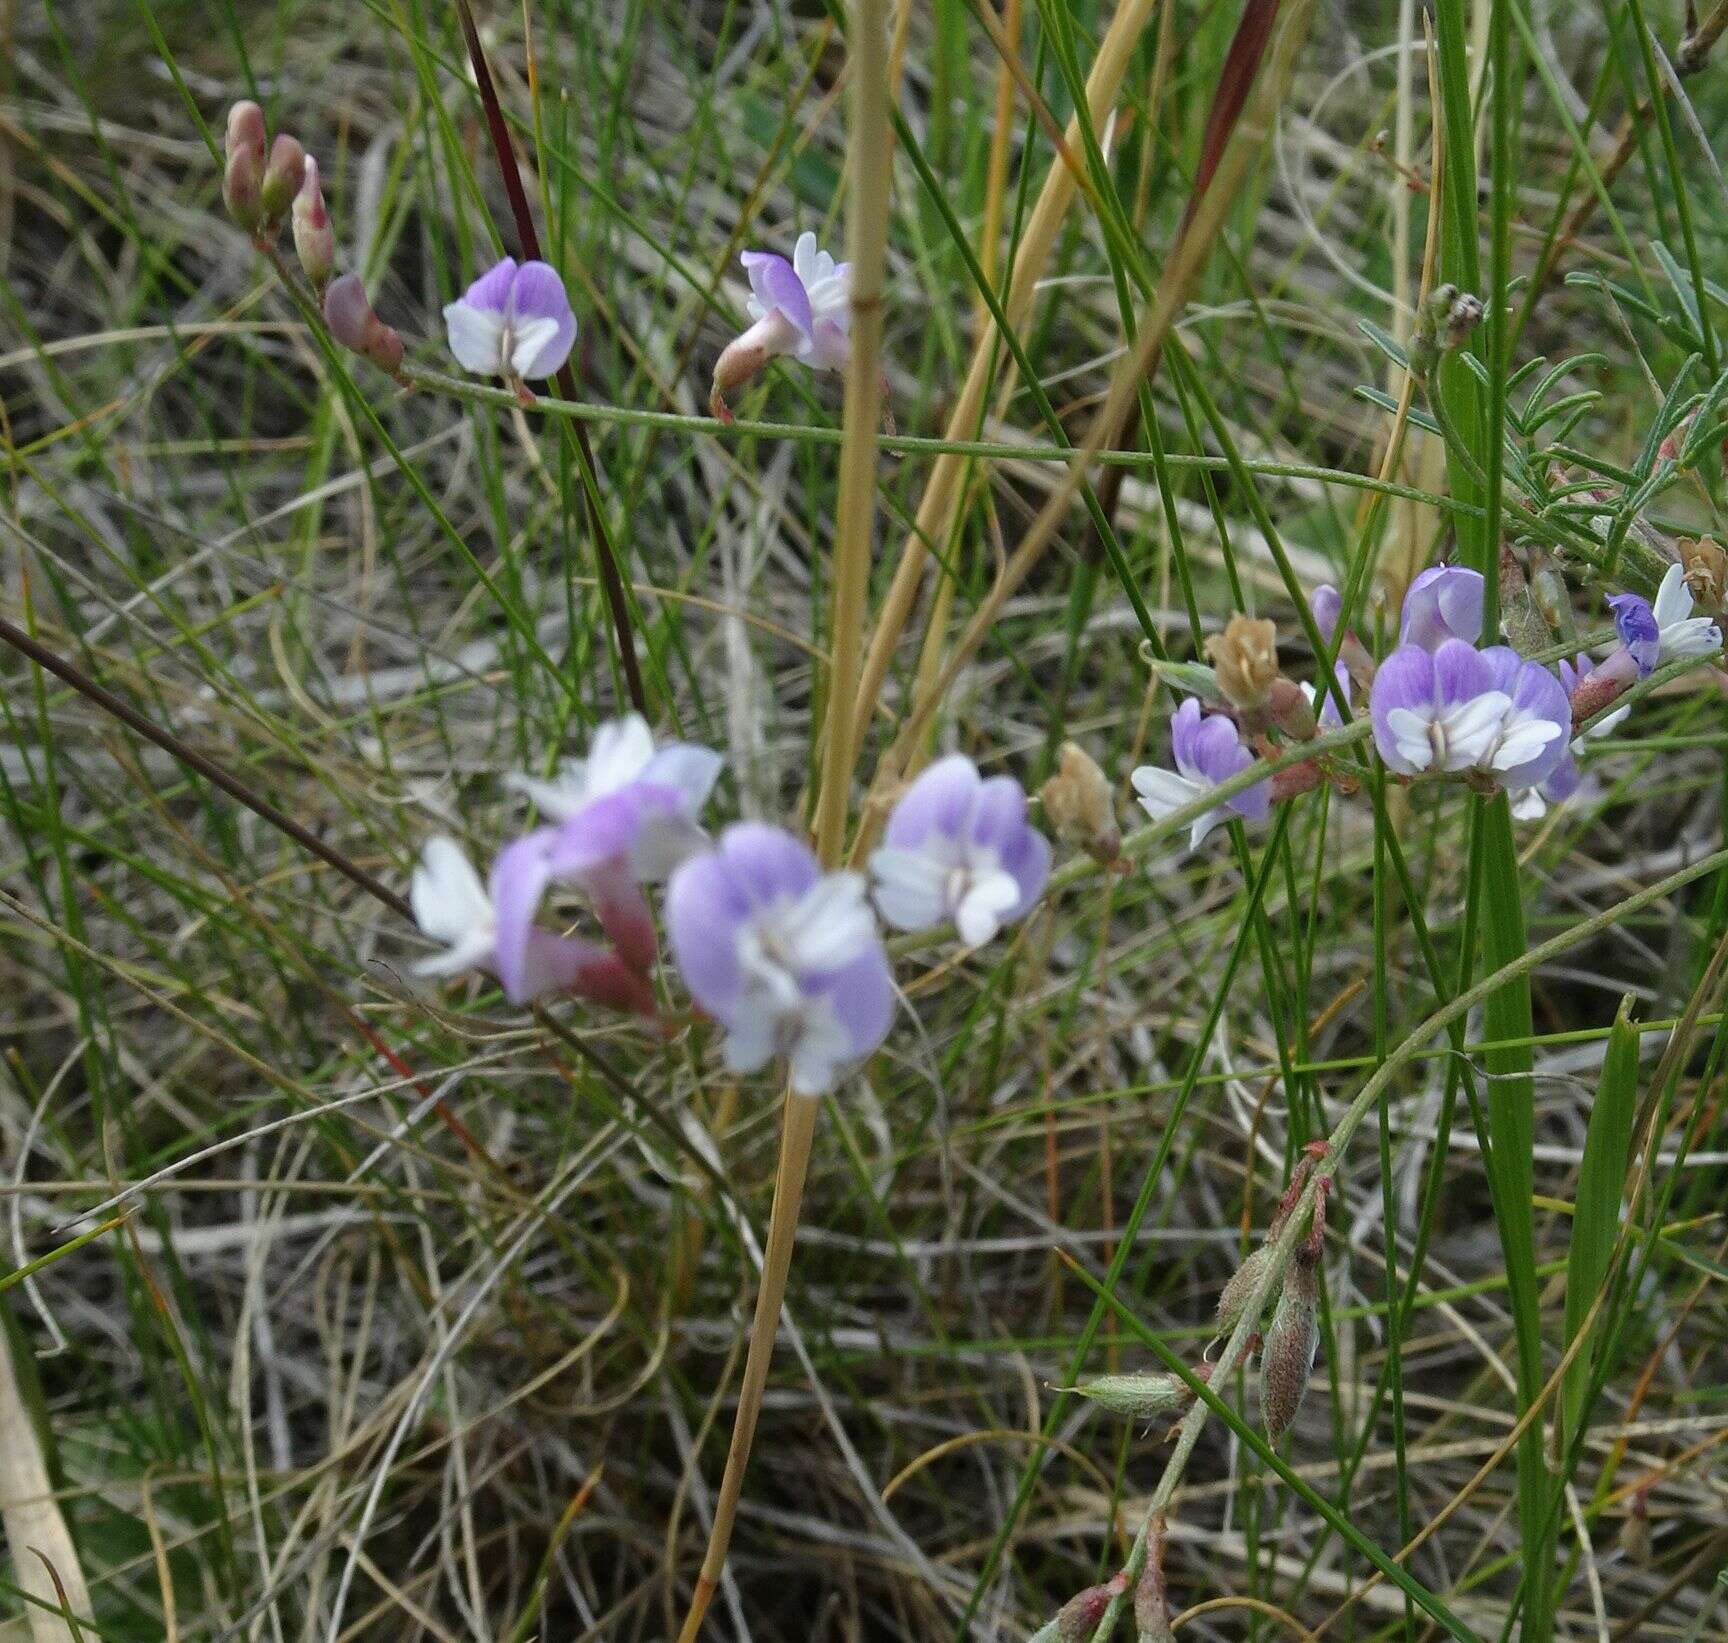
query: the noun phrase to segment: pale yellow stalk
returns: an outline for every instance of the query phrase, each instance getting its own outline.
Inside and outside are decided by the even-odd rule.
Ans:
[[[897,645],[917,599],[930,544],[947,542],[970,458],[945,452],[935,459],[865,656],[853,723],[854,735],[861,738],[873,711]],[[1028,317],[1036,284],[1047,267],[1060,225],[1077,192],[1077,179],[1070,167],[1054,160],[1029,217],[1011,270],[1002,308],[1011,327],[1018,332]],[[1133,52],[1159,0],[1122,0],[1101,44],[1087,83],[1087,101],[1094,127],[1101,125],[1114,105]],[[979,338],[944,435],[949,441],[975,438],[998,347],[994,330],[986,330]],[[1071,122],[1067,131],[1070,148],[1080,143],[1078,123]],[[1005,362],[996,375],[1000,381],[1011,369]]]
[[[877,508],[878,431],[880,422],[882,309],[891,169],[891,140],[887,0],[854,0],[849,34],[852,123],[848,146],[848,255],[852,267],[851,355],[846,378],[837,516],[835,520],[828,685],[815,830],[817,851],[825,866],[837,865],[843,850],[856,750],[852,706],[858,695],[859,664]],[[788,1092],[783,1113],[780,1153],[761,1278],[729,1449],[707,1548],[679,1643],[696,1639],[724,1567],[777,1333],[818,1109],[816,1100]]]

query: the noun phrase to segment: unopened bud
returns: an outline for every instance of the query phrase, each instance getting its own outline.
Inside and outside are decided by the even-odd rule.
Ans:
[[[1109,782],[1098,765],[1080,745],[1069,740],[1060,749],[1057,772],[1042,786],[1039,795],[1046,815],[1062,840],[1086,851],[1101,864],[1109,867],[1119,859],[1122,841]]]
[[[1277,1304],[1261,1350],[1261,1414],[1271,1443],[1276,1446],[1297,1415],[1318,1349],[1318,1254],[1303,1246],[1294,1253],[1286,1269]]]
[[[261,187],[261,199],[265,224],[269,228],[279,224],[290,208],[302,185],[306,158],[304,149],[299,140],[287,133],[279,133],[272,144]]]
[[[1623,1523],[1618,1538],[1620,1548],[1629,1562],[1640,1565],[1649,1565],[1652,1553],[1652,1538],[1648,1512],[1648,1488],[1640,1488],[1633,1493],[1631,1512]]]
[[[1149,655],[1143,643],[1140,654],[1153,676],[1168,683],[1173,689],[1195,696],[1209,704],[1221,705],[1225,700],[1215,670],[1206,664],[1158,659]]]
[[[1529,578],[1530,591],[1544,621],[1550,629],[1568,640],[1572,637],[1575,626],[1569,590],[1563,576],[1552,560],[1541,554],[1533,557]]]
[[[1499,582],[1501,624],[1513,648],[1526,657],[1537,655],[1553,643],[1553,636],[1533,595],[1522,564],[1509,545],[1503,545],[1500,557]]]
[[[1221,1335],[1230,1335],[1241,1320],[1273,1257],[1271,1248],[1263,1243],[1249,1254],[1225,1286],[1219,1297],[1216,1319],[1216,1332]]]
[[[225,139],[224,201],[230,215],[242,227],[252,231],[258,227],[264,217],[261,196],[265,157],[266,130],[263,112],[256,102],[244,100],[233,105],[228,114]]]
[[[1723,611],[1725,597],[1728,593],[1728,553],[1711,538],[1705,537],[1694,541],[1680,540],[1681,560],[1686,583],[1699,607],[1707,613],[1715,614]]]
[[[1238,614],[1231,617],[1223,632],[1208,640],[1206,649],[1225,699],[1240,710],[1255,710],[1265,706],[1272,683],[1279,675],[1276,626],[1271,620],[1250,618]]]
[[[1483,306],[1479,299],[1450,283],[1444,283],[1432,292],[1418,314],[1409,354],[1411,372],[1419,378],[1425,378],[1431,373],[1441,354],[1459,348],[1482,318]]]
[[[344,347],[367,358],[380,369],[393,374],[400,368],[405,349],[398,334],[378,319],[368,299],[360,275],[351,273],[332,280],[324,296],[324,316],[333,338]]]
[[[1110,1412],[1136,1418],[1147,1418],[1180,1411],[1193,1402],[1193,1392],[1176,1376],[1169,1373],[1103,1375],[1073,1388],[1076,1393]]]
[[[1579,731],[1590,720],[1605,710],[1638,676],[1638,668],[1623,644],[1577,684],[1570,698],[1574,732]]]
[[[1658,447],[1658,460],[1678,464],[1685,451],[1697,413],[1695,409],[1681,418],[1664,437]]]
[[[1060,1643],[1088,1643],[1111,1603],[1125,1593],[1127,1586],[1126,1575],[1119,1573],[1109,1581],[1087,1588],[1068,1601],[1059,1612],[1054,1622],[1054,1638]]]
[[[1266,706],[1273,722],[1285,736],[1294,740],[1311,740],[1319,733],[1313,704],[1301,686],[1280,675],[1272,681],[1267,697]]]
[[[334,236],[320,185],[318,164],[313,156],[305,157],[303,180],[292,206],[292,233],[298,259],[315,291],[321,294],[333,275],[335,256]]]

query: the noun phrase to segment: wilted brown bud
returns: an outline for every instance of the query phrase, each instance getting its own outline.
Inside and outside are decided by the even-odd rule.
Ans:
[[[261,186],[261,202],[265,228],[274,228],[288,212],[302,185],[306,158],[304,149],[299,140],[287,133],[279,133],[272,144]]]
[[[263,112],[256,102],[244,100],[233,105],[228,114],[225,139],[224,202],[232,218],[243,228],[254,231],[264,218],[261,194],[265,160],[266,130]]]
[[[1484,306],[1480,299],[1470,293],[1459,291],[1447,306],[1442,322],[1440,339],[1447,350],[1459,348],[1483,318]]]
[[[1194,1395],[1189,1387],[1176,1375],[1161,1373],[1104,1375],[1073,1388],[1075,1392],[1111,1412],[1137,1418],[1148,1418],[1162,1414],[1179,1412],[1193,1403]]]
[[[1109,783],[1099,766],[1081,746],[1071,741],[1062,744],[1056,773],[1043,785],[1039,794],[1045,813],[1061,839],[1087,852],[1102,865],[1114,865],[1121,853],[1121,837]]]
[[[1706,537],[1693,541],[1680,539],[1681,561],[1687,585],[1700,609],[1707,613],[1716,614],[1723,611],[1725,597],[1728,593],[1728,553],[1711,538]]]
[[[324,317],[333,337],[343,346],[367,358],[382,370],[393,375],[400,367],[404,353],[403,343],[394,329],[382,323],[373,310],[359,275],[350,273],[331,281],[324,298]]]
[[[1623,1524],[1618,1537],[1619,1546],[1629,1562],[1646,1566],[1652,1559],[1652,1538],[1648,1512],[1648,1489],[1639,1489],[1633,1494],[1631,1510]]]
[[[1222,633],[1208,640],[1206,648],[1225,700],[1239,709],[1249,711],[1265,707],[1273,681],[1279,677],[1276,626],[1269,620],[1233,615]]]
[[[1276,1309],[1265,1335],[1261,1353],[1261,1413],[1270,1440],[1275,1447],[1295,1418],[1304,1395],[1318,1348],[1318,1251],[1311,1254],[1305,1243],[1296,1250],[1287,1266]]]
[[[294,199],[292,210],[292,233],[298,259],[315,291],[321,294],[333,275],[335,255],[334,235],[320,185],[319,170],[315,157],[305,157],[302,186]]]

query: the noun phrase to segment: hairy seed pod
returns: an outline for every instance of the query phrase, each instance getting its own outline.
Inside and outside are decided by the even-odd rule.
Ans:
[[[1273,1317],[1265,1335],[1261,1355],[1261,1413],[1270,1440],[1275,1447],[1295,1418],[1305,1392],[1318,1347],[1318,1258],[1304,1249],[1299,1249],[1288,1265]]]
[[[1251,1252],[1224,1287],[1218,1302],[1216,1330],[1219,1335],[1228,1335],[1234,1331],[1272,1258],[1270,1246],[1260,1245]]]
[[[1075,1392],[1111,1412],[1139,1418],[1177,1412],[1193,1402],[1193,1393],[1175,1374],[1138,1374],[1104,1375],[1073,1388]]]

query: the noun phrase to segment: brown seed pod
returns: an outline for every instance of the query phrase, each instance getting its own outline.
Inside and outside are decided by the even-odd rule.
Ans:
[[[1222,1335],[1231,1334],[1239,1322],[1272,1257],[1271,1249],[1263,1243],[1252,1251],[1226,1284],[1219,1298],[1215,1330]]]
[[[1261,1353],[1261,1399],[1263,1420],[1271,1442],[1276,1446],[1297,1415],[1318,1349],[1318,1257],[1302,1247],[1292,1256]]]

